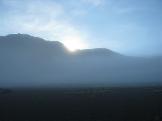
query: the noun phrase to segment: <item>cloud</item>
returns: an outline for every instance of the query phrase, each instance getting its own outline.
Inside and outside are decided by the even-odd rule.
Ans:
[[[85,3],[87,3],[92,5],[96,7],[98,7],[104,5],[105,1],[106,0],[81,0]]]
[[[4,4],[6,8],[10,8],[6,13],[4,17],[4,21],[3,25],[5,29],[9,33],[26,33],[31,34],[35,36],[39,36],[49,40],[55,40],[63,42],[67,47],[71,47],[71,49],[80,49],[87,48],[86,39],[86,34],[80,30],[78,25],[76,25],[72,24],[70,15],[68,16],[66,8],[60,3],[52,1],[53,0],[46,0],[45,2],[41,0],[34,0],[36,1],[28,0],[22,0],[24,1],[18,0],[4,0]]]
[[[157,50],[157,48],[160,48],[161,43],[161,37],[159,31],[161,31],[160,25],[158,21],[162,17],[158,16],[159,10],[157,14],[153,14],[156,12],[151,12],[153,10],[157,11],[157,7],[149,2],[145,5],[145,2],[137,1],[132,2],[128,0],[124,1],[120,0],[0,0],[0,34],[3,35],[13,33],[25,33],[44,38],[50,40],[54,40],[63,42],[67,47],[71,47],[73,49],[77,49],[99,47],[103,47],[118,51],[125,53],[131,53],[135,52],[140,49],[146,50],[144,52]],[[152,27],[149,23],[153,21],[155,25]],[[147,15],[149,11],[151,15]],[[141,50],[137,52],[142,53]]]

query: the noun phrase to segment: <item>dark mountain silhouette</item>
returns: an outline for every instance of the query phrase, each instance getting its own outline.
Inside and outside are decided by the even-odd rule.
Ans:
[[[27,53],[34,54],[34,53],[36,54],[47,55],[45,56],[49,55],[53,56],[53,55],[57,56],[64,55],[68,52],[67,51],[63,44],[59,42],[55,41],[46,41],[43,39],[24,34],[10,34],[12,35],[4,36],[0,37],[0,48],[5,50],[6,51],[16,52],[15,54],[22,52],[22,54]]]
[[[118,56],[121,54],[112,51],[108,49],[102,48],[97,48],[93,49],[88,49],[80,50],[76,51],[76,54],[80,56],[83,56],[81,55],[86,56]]]
[[[122,55],[116,52],[114,52],[108,49],[102,48],[91,49],[79,50],[73,53],[69,52],[64,46],[63,44],[57,41],[49,41],[36,37],[24,34],[13,34],[5,36],[0,36],[0,86],[41,86],[45,85],[48,86],[79,85],[89,85],[93,86],[100,85],[138,85],[149,84],[147,85],[157,84],[155,85],[161,84],[162,77],[161,74],[161,57],[153,57],[147,58],[131,57]]]

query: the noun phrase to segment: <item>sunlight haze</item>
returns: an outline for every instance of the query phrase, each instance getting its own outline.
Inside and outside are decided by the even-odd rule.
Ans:
[[[73,51],[77,49],[94,48],[107,48],[120,53],[127,55],[162,55],[162,51],[161,47],[162,43],[162,38],[161,34],[162,26],[161,22],[162,18],[162,1],[160,0],[45,0],[0,0],[0,17],[1,15],[0,24],[0,36],[2,36],[13,33],[22,33],[40,37],[52,41],[59,41],[63,43],[69,50]]]

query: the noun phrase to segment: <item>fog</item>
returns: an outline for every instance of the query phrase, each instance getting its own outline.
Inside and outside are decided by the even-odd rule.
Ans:
[[[108,49],[100,48],[83,50],[79,50],[75,52],[70,52],[59,42],[52,42],[46,41],[40,38],[29,36],[31,35],[19,34],[12,34],[14,35],[2,36],[0,38],[0,86],[9,87],[47,86],[52,86],[56,87],[61,86],[130,86],[157,85],[162,84],[161,79],[162,81],[161,71],[162,73],[162,57],[140,57],[126,56],[112,51]]]

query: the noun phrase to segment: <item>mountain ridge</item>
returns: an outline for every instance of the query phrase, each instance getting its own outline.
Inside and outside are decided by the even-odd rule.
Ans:
[[[68,51],[68,50],[61,42],[57,41],[51,41],[43,39],[38,37],[34,37],[30,35],[26,34],[22,34],[18,33],[19,34],[10,34],[6,36],[0,36],[0,42],[4,41],[3,40],[12,42],[16,43],[18,41],[19,44],[16,45],[31,44],[45,44],[54,48],[56,47],[64,49],[64,51]],[[91,54],[95,54],[96,53],[98,55],[103,54],[107,55],[112,54],[110,55],[116,54],[116,55],[119,53],[109,50],[111,49],[103,48],[95,48],[91,49],[87,49],[77,50],[74,52],[72,53],[78,54],[82,54],[80,55],[88,53],[91,55]]]
[[[161,67],[162,63],[161,58],[140,58],[125,56],[111,50],[102,48],[79,50],[75,52],[69,52],[63,44],[57,41],[46,41],[46,40],[28,35],[20,34],[14,34],[6,36],[0,36],[0,84],[2,86],[40,86],[51,85],[55,86],[60,85],[60,86],[65,85],[87,85],[91,86],[96,85],[106,85],[110,86],[115,85],[143,85],[162,84],[161,81],[162,78],[161,73],[162,72]]]

